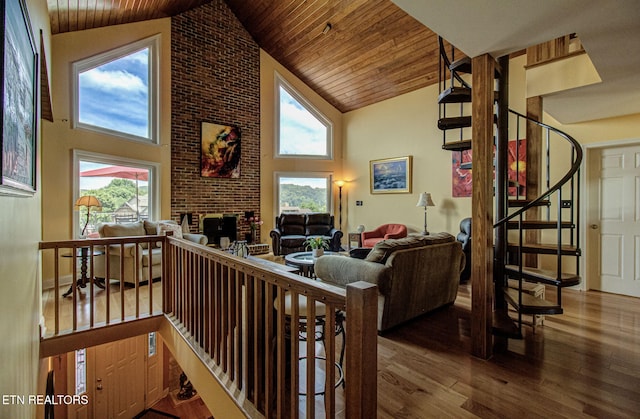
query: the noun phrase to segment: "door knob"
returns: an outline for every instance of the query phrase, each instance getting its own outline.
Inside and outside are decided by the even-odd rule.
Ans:
[[[96,389],[98,390],[102,390],[103,388],[102,384],[102,380],[103,379],[99,378],[98,377],[97,382],[98,383]]]
[[[590,227],[591,229],[596,230],[600,227],[596,224],[591,224]]]

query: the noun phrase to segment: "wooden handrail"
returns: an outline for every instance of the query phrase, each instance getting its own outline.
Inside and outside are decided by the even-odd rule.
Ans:
[[[59,319],[65,315],[58,310],[64,305],[57,288],[53,293],[56,307],[54,331],[42,339],[58,342],[74,334],[86,336],[87,331],[101,327],[113,331],[113,324],[157,318],[151,288],[135,284],[135,313],[128,313],[122,307],[103,321],[95,321],[93,313],[98,313],[93,295],[94,288],[93,269],[94,258],[116,256],[130,246],[138,259],[142,244],[162,246],[162,312],[230,395],[242,409],[259,413],[267,417],[297,417],[305,410],[307,419],[320,415],[333,418],[338,414],[336,406],[347,405],[348,417],[361,418],[376,416],[376,392],[377,332],[377,287],[367,283],[355,283],[345,289],[278,269],[281,265],[243,258],[184,240],[160,236],[135,237],[47,242],[40,243],[41,252],[51,252],[55,255],[54,284],[59,287],[58,256],[70,249],[89,248],[90,288],[89,311],[93,314],[86,324],[77,321],[78,303],[76,288],[72,293],[73,325],[63,325]],[[124,302],[125,287],[121,276],[119,289],[106,287],[104,308],[108,314],[113,301]],[[316,404],[317,396],[301,397],[298,393],[318,393],[322,387],[324,404]],[[346,363],[341,364],[342,346],[346,344]],[[345,312],[348,319],[346,340],[340,328],[345,326]],[[53,345],[45,345],[49,354],[56,352]],[[65,349],[70,350],[75,343],[64,341]],[[103,249],[104,255],[94,256],[94,249]],[[140,302],[146,295],[149,305],[143,307]],[[312,401],[306,406],[300,406],[306,399]],[[325,383],[317,382],[324,375]],[[346,383],[339,380],[343,373]],[[118,337],[110,333],[111,340]]]
[[[348,417],[374,418],[376,409],[376,368],[371,367],[377,363],[377,286],[367,283],[355,283],[344,289],[278,269],[276,264],[268,266],[263,262],[254,261],[196,244],[169,238],[167,247],[172,271],[163,280],[166,293],[173,292],[165,307],[165,312],[179,331],[198,344],[206,356],[200,358],[208,365],[214,364],[212,371],[233,397],[248,403],[266,417],[298,417],[301,410],[299,392],[316,391],[306,389],[323,387],[317,380],[321,372],[325,376],[323,416],[332,417],[336,415],[336,398],[343,398]],[[345,343],[335,335],[336,325],[344,320],[345,310],[348,321]],[[305,405],[306,418],[315,417],[318,406],[313,402]],[[338,365],[342,344],[346,344],[346,364],[333,368],[323,367]],[[346,378],[345,390],[335,384],[343,370]],[[300,375],[302,361],[308,366],[304,375]],[[285,313],[285,298],[291,309]]]

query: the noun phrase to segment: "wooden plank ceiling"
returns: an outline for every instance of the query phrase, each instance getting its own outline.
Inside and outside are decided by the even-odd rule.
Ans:
[[[403,11],[389,0],[224,0],[259,45],[264,50],[342,112],[347,112],[436,83],[438,79],[438,48],[437,35]],[[207,3],[211,0],[48,0],[52,34],[171,16]],[[322,33],[328,23],[332,29]]]

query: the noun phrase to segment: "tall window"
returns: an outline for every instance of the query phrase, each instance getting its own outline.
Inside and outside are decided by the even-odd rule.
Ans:
[[[157,142],[157,111],[158,52],[159,36],[154,36],[78,62],[73,64],[74,86],[74,126],[132,139]]]
[[[278,75],[276,73],[276,153],[276,157],[303,157],[321,159],[332,159],[332,123],[316,109]]]
[[[76,219],[75,226],[77,234],[87,225],[86,235],[95,232],[100,222],[127,222],[148,219],[155,219],[159,211],[157,187],[157,165],[153,163],[125,159],[75,150],[74,155],[74,162],[76,185],[76,198],[85,195],[92,195],[98,198],[103,207],[98,211],[92,208],[87,222],[87,213],[85,209],[75,212]]]
[[[323,173],[299,173],[276,173],[276,201],[278,206],[275,213],[299,213],[322,212],[330,212],[331,204],[331,174]]]

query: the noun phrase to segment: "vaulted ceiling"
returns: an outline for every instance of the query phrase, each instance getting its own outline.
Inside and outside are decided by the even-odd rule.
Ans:
[[[342,112],[350,111],[436,83],[438,79],[438,36],[389,0],[226,0],[227,4],[263,50],[269,54],[312,88],[326,100]],[[48,0],[51,25],[54,34],[171,16],[206,3],[211,0],[115,0],[107,2],[103,0]]]
[[[487,52],[496,56],[515,51],[571,33],[577,34],[602,79],[601,83],[545,97],[545,110],[564,123],[576,122],[640,112],[640,24],[640,10],[637,0],[618,0],[614,2],[571,0],[536,2],[529,0],[496,1],[489,6],[476,0],[456,0],[456,10],[451,9],[451,0],[224,0],[261,47],[338,109],[347,112],[436,83],[438,70],[437,37],[432,28],[471,57]],[[171,16],[207,3],[212,0],[47,0],[53,34]]]

